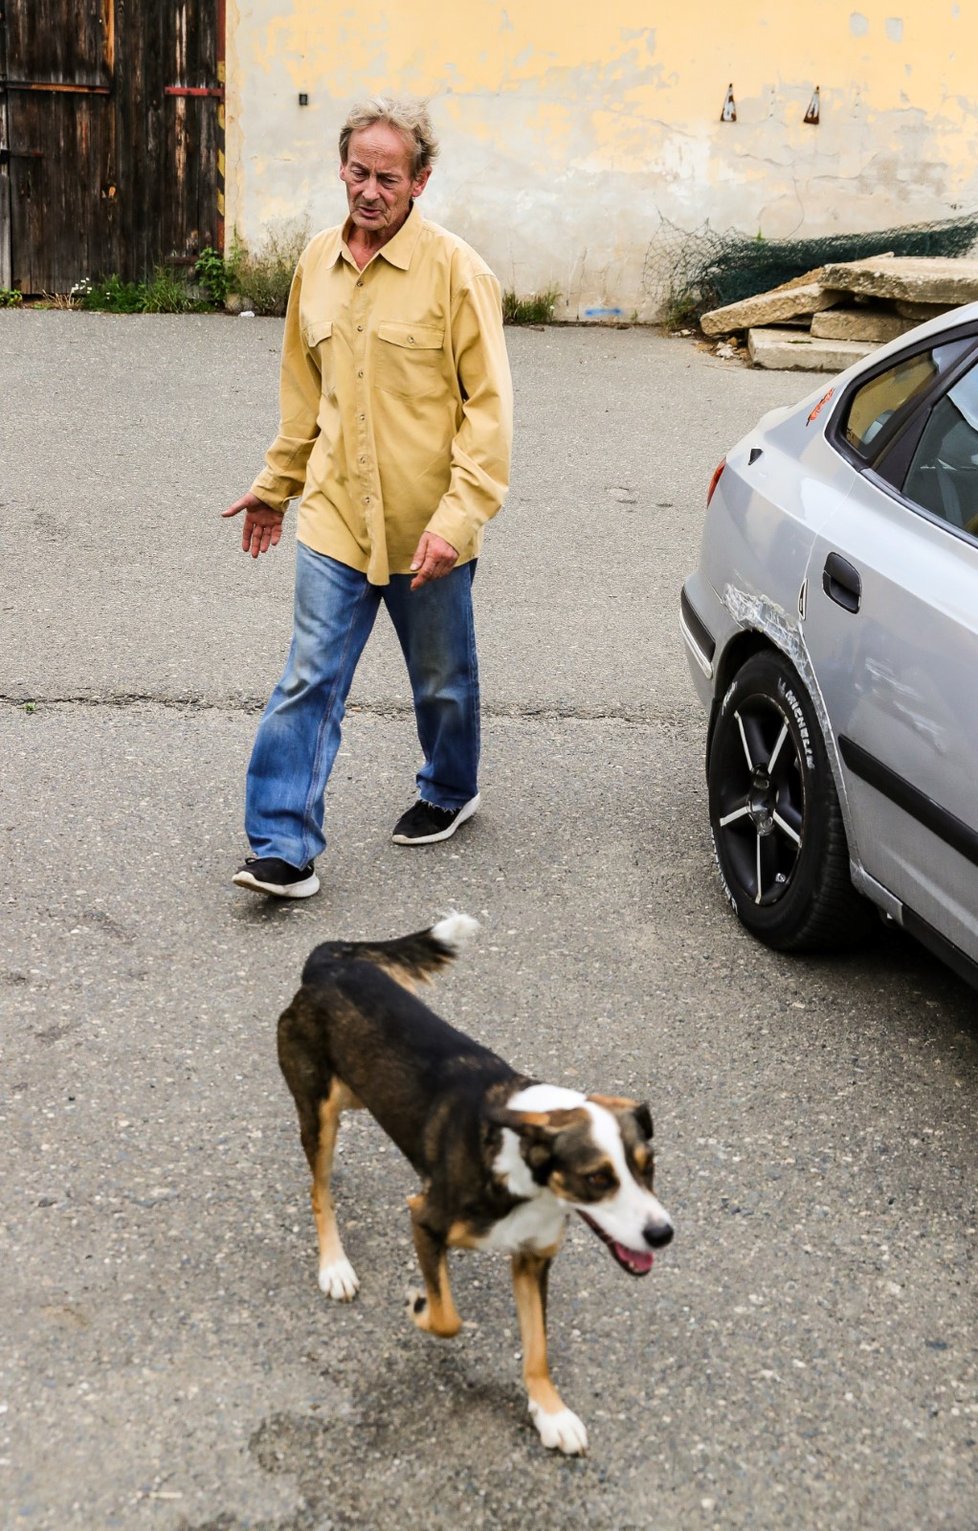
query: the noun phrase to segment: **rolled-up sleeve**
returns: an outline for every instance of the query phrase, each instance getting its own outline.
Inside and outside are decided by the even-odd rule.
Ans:
[[[513,428],[513,389],[504,333],[500,287],[496,278],[489,272],[473,273],[453,299],[452,342],[462,401],[462,419],[452,444],[450,482],[426,528],[465,553],[483,526],[500,509],[508,490]]]
[[[265,455],[266,466],[251,486],[251,492],[271,508],[284,511],[289,499],[301,495],[305,481],[308,460],[319,432],[318,420],[322,383],[318,360],[305,344],[300,319],[300,305],[302,282],[302,264],[301,259],[291,285],[284,331],[280,376],[280,420],[278,433]]]

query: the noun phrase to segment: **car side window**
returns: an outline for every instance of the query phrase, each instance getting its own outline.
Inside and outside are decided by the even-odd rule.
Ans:
[[[978,529],[978,368],[978,363],[970,368],[938,402],[931,412],[910,465],[903,487],[904,496],[958,528],[974,534]]]
[[[933,379],[937,370],[932,353],[928,351],[911,357],[873,378],[853,395],[844,427],[845,440],[861,456],[868,456],[873,442],[894,413]]]
[[[973,340],[969,338],[950,342],[902,359],[892,367],[876,375],[854,393],[850,401],[842,429],[843,437],[851,449],[866,460],[873,456],[873,444],[893,415],[917,395],[940,373],[946,370]]]

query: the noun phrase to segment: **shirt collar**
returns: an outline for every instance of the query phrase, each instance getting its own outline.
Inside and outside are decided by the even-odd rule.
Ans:
[[[391,265],[405,271],[409,269],[414,252],[422,232],[423,218],[413,201],[408,217],[395,235],[376,253]],[[341,229],[337,230],[331,253],[333,262],[340,257],[355,265],[347,243],[352,221],[348,217]]]

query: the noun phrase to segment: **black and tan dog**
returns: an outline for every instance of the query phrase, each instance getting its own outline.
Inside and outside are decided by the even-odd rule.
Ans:
[[[447,1251],[451,1248],[494,1250],[510,1254],[531,1416],[545,1446],[575,1455],[587,1450],[584,1424],[564,1405],[548,1373],[545,1332],[547,1277],[571,1212],[576,1210],[629,1274],[643,1276],[652,1268],[652,1250],[670,1242],[674,1228],[653,1191],[652,1125],[648,1107],[634,1101],[583,1094],[531,1080],[434,1014],[411,991],[451,960],[477,922],[456,913],[419,933],[384,943],[325,943],[314,949],[303,970],[301,988],[278,1022],[279,1061],[297,1107],[302,1142],[312,1173],[312,1202],[319,1236],[319,1287],[335,1300],[351,1300],[360,1286],[338,1234],[330,1186],[331,1166],[341,1111],[362,1106],[370,1112],[419,1173],[423,1186],[408,1202],[425,1291],[409,1295],[409,1315],[420,1329],[448,1339],[461,1328],[448,1280]]]

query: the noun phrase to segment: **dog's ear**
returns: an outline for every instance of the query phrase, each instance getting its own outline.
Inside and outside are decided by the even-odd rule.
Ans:
[[[647,1142],[653,1138],[653,1122],[649,1105],[641,1102],[635,1109],[633,1113],[636,1122],[643,1137]]]
[[[495,1124],[509,1128],[522,1136],[534,1139],[552,1138],[557,1134],[581,1119],[581,1107],[548,1111],[515,1111],[505,1107],[490,1107],[486,1114],[489,1120]]]
[[[488,1120],[496,1125],[508,1128],[518,1134],[521,1140],[521,1151],[525,1161],[534,1173],[542,1170],[552,1161],[555,1140],[560,1133],[581,1119],[581,1108],[559,1109],[548,1112],[514,1111],[503,1107],[490,1109],[487,1113]]]
[[[510,1108],[500,1105],[487,1112],[488,1119],[499,1127],[507,1127],[519,1136],[520,1148],[526,1166],[539,1185],[545,1185],[554,1156],[554,1147],[558,1134],[580,1119],[580,1109],[555,1112],[511,1112]]]
[[[633,1099],[592,1094],[587,1099],[615,1114],[627,1114],[633,1117],[643,1138],[647,1141],[653,1137],[653,1125],[650,1109],[647,1103],[640,1103]]]

